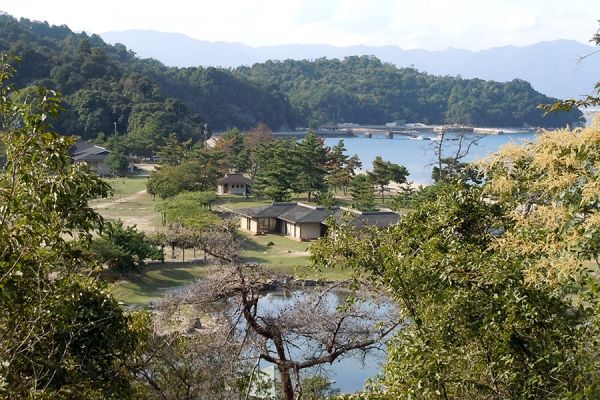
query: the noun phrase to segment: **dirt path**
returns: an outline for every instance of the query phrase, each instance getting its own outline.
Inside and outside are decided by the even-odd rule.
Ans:
[[[135,200],[143,196],[146,192],[146,190],[144,189],[132,195],[122,198],[105,203],[98,204],[96,205],[92,205],[92,208],[97,210],[100,209],[106,209],[114,206],[120,203],[122,203],[130,201]]]

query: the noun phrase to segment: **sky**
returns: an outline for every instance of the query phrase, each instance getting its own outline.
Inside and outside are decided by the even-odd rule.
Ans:
[[[196,39],[211,41],[236,42],[254,46],[300,43],[305,44],[327,44],[339,46],[361,45],[378,46],[392,45],[407,49],[443,50],[450,47],[477,50],[507,45],[526,45],[546,40],[567,39],[587,42],[598,28],[600,16],[600,0],[210,0],[171,0],[167,1],[145,0],[0,0],[0,9],[18,18],[23,17],[59,25],[66,24],[73,30],[99,34],[110,31],[141,29],[181,33]]]

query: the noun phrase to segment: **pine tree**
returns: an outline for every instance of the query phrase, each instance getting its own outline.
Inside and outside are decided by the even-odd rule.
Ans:
[[[308,200],[310,203],[312,193],[321,191],[326,188],[325,177],[327,173],[326,165],[328,160],[328,149],[324,144],[323,139],[316,136],[314,132],[310,131],[305,137],[297,146],[298,153],[300,164],[300,173],[298,177],[298,189],[308,193]]]
[[[367,211],[375,209],[375,201],[373,187],[373,183],[370,176],[365,174],[355,175],[350,184],[350,192],[353,200],[352,207],[361,211]]]
[[[373,168],[369,175],[374,183],[381,187],[380,188],[382,203],[384,202],[384,194],[385,186],[389,184],[392,181],[400,184],[406,182],[406,178],[409,174],[405,167],[401,165],[392,163],[388,161],[384,161],[381,156],[377,156],[373,162]]]
[[[294,161],[297,157],[296,146],[293,142],[282,140],[276,140],[264,145],[257,153],[257,160],[261,167],[256,175],[253,190],[257,195],[269,198],[275,201],[285,201],[289,199],[292,191],[298,191],[298,163]]]
[[[346,150],[343,140],[340,140],[337,145],[330,148],[328,154],[328,159],[326,167],[327,169],[327,175],[326,180],[331,189],[333,189],[336,193],[339,186],[343,188],[346,174],[346,165],[349,157],[344,153]]]

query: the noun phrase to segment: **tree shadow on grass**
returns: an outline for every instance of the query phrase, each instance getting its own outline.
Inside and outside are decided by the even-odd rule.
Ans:
[[[262,244],[258,242],[251,238],[245,238],[243,245],[243,249],[246,251],[252,251],[263,252],[267,251],[270,247]]]
[[[269,260],[265,258],[261,257],[254,256],[250,257],[243,257],[243,261],[247,263],[254,264],[265,265],[269,264]]]

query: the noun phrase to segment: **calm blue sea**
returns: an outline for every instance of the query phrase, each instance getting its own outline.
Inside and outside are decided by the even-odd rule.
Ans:
[[[404,165],[410,173],[409,179],[417,184],[431,183],[431,176],[432,164],[436,158],[433,147],[438,145],[438,141],[426,140],[411,140],[406,136],[397,135],[392,139],[387,139],[382,135],[369,139],[363,137],[343,138],[348,155],[357,154],[361,160],[363,170],[371,170],[372,162],[376,156],[380,156],[385,160]],[[496,135],[484,135],[475,145],[471,146],[470,151],[465,161],[471,161],[480,159],[498,150],[501,145],[511,142],[521,143],[527,140],[535,140],[535,134],[530,132]],[[449,140],[444,143],[445,150],[444,154],[451,155],[455,151],[458,142],[454,140]],[[328,146],[332,146],[338,143],[339,138],[326,138],[324,143]],[[418,135],[431,138],[435,137],[434,132],[420,133]],[[473,134],[465,135],[466,140],[475,137]],[[448,135],[449,139],[456,139],[458,136]]]

